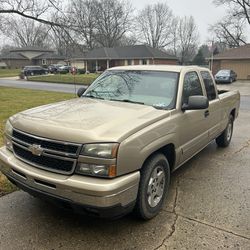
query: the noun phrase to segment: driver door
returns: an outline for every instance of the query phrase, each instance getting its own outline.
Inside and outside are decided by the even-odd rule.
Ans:
[[[209,140],[208,138],[207,121],[207,110],[190,110],[183,112],[182,117],[180,124],[180,134],[179,132],[180,138],[181,152],[180,163],[184,162],[190,158],[201,149],[208,144]],[[201,95],[204,96],[204,91],[201,84],[198,74],[194,71],[186,73],[183,84],[182,100],[182,104],[187,103],[189,96]]]

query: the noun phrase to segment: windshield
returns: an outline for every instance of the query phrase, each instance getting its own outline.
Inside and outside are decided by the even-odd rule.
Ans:
[[[216,74],[219,76],[229,76],[230,75],[230,71],[228,70],[221,70]]]
[[[132,102],[152,106],[161,109],[171,109],[175,107],[175,103],[177,87],[178,78],[179,74],[175,72],[149,71],[134,71],[130,70],[124,71],[112,70],[114,71],[106,71],[96,80],[93,83],[87,90],[82,97],[87,97],[96,98],[114,101]]]

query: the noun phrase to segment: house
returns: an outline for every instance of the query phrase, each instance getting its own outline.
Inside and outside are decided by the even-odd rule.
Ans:
[[[4,54],[0,55],[0,62],[6,64],[8,68],[21,68],[28,65],[35,65],[46,66],[52,64],[61,63],[65,64],[65,58],[56,54],[53,50],[43,48],[35,47],[21,47],[23,48],[19,48],[13,49],[8,52]]]
[[[98,71],[102,71],[108,68],[117,66],[153,64],[169,64],[174,65],[178,64],[178,59],[174,56],[170,55],[167,53],[158,49],[152,48],[148,46],[144,45],[136,45],[132,46],[126,46],[120,47],[106,48],[106,47],[94,49],[84,54],[80,57],[76,58],[72,58],[70,61],[72,66],[79,68],[85,69],[87,71],[93,72]]]
[[[238,77],[238,79],[247,80],[245,79],[250,79],[250,44],[246,44],[246,45],[231,49],[221,53],[214,56],[213,63],[211,61],[211,57],[210,60],[210,65],[213,64],[212,67],[213,74],[215,74],[221,69],[231,69],[237,73]]]

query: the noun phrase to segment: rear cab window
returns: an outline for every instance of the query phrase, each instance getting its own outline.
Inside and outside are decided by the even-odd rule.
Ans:
[[[201,71],[201,76],[203,80],[207,95],[209,101],[215,100],[217,97],[215,86],[213,79],[211,75],[208,71]]]

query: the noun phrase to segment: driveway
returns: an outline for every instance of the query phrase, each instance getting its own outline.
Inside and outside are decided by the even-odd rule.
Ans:
[[[234,134],[230,147],[225,149],[217,148],[214,142],[173,174],[168,200],[162,212],[155,218],[147,222],[138,220],[131,215],[115,221],[107,221],[75,214],[70,211],[65,211],[30,196],[21,190],[0,198],[0,223],[1,227],[0,238],[0,249],[123,249],[244,249],[249,249],[250,243],[250,138],[250,97],[243,89],[244,103],[241,107],[240,115],[235,123]]]

